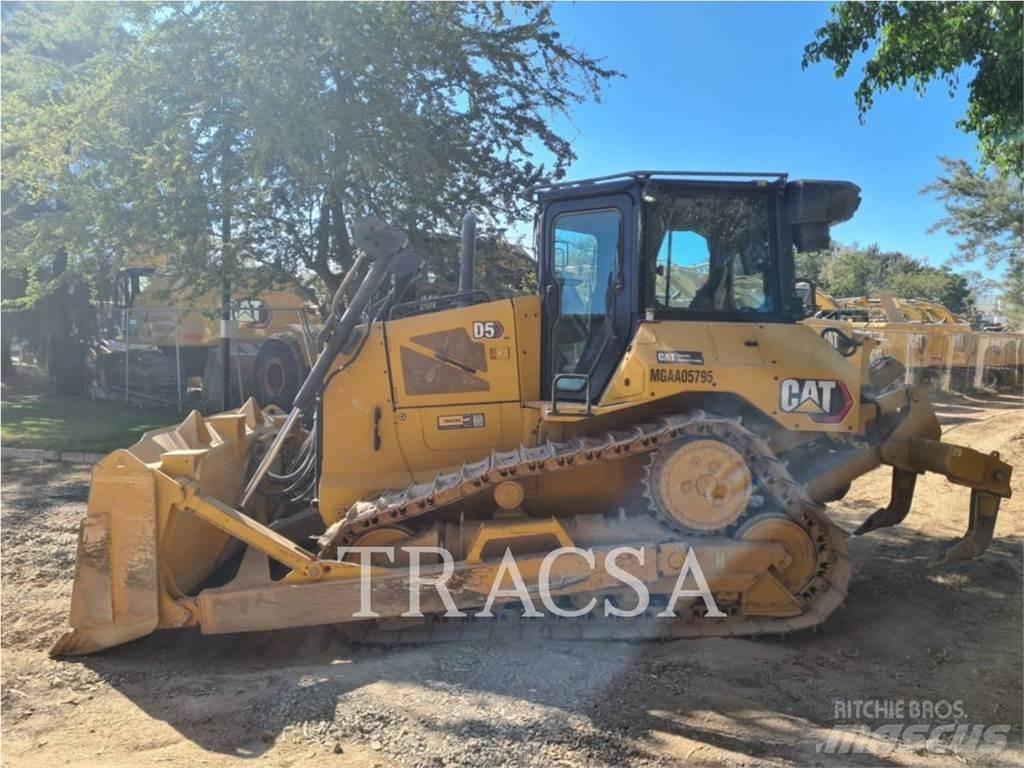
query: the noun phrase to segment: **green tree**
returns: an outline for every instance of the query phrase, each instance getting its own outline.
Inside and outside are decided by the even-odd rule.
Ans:
[[[931,193],[943,202],[947,214],[932,227],[932,231],[943,230],[958,240],[959,252],[953,259],[954,263],[982,262],[991,272],[1005,267],[1007,279],[1002,285],[1001,300],[1008,313],[1019,322],[1024,319],[1024,284],[1020,278],[1024,273],[1024,189],[1019,175],[977,170],[966,161],[939,157],[945,171],[937,180],[923,189],[922,193]]]
[[[795,273],[798,279],[805,279],[814,281],[820,284],[823,270],[829,258],[829,251],[816,251],[812,252],[799,252],[794,255],[795,261]]]
[[[20,305],[26,293],[28,280],[26,274],[19,269],[9,270],[5,267],[0,274],[0,307],[2,311],[0,318],[0,377],[5,382],[12,380],[15,372],[12,356],[13,341],[19,334],[23,336],[28,327],[25,321],[25,313]]]
[[[889,292],[898,297],[924,299],[942,304],[955,313],[969,316],[974,313],[975,299],[965,276],[956,274],[945,268],[937,268],[925,266],[918,270],[900,273],[892,276],[886,286]]]
[[[270,4],[231,7],[239,16],[240,43],[253,67],[244,87],[253,116],[256,167],[274,182],[264,195],[252,195],[252,218],[266,226],[269,241],[280,243],[284,234],[297,261],[332,286],[352,258],[348,234],[352,217],[373,213],[412,231],[453,232],[466,209],[473,207],[494,225],[522,216],[526,204],[521,192],[548,177],[559,178],[574,156],[570,143],[551,129],[551,116],[599,94],[600,85],[615,74],[592,57],[561,41],[547,5],[512,6],[472,3],[377,3]],[[540,163],[530,147],[542,146],[552,165]],[[251,250],[260,252],[262,244],[255,237]]]
[[[1015,259],[1009,263],[1005,279],[1005,288],[1001,297],[1004,310],[1009,320],[1008,326],[1019,332],[1024,332],[1024,259]]]
[[[323,296],[332,293],[353,257],[349,234],[355,217],[375,214],[418,234],[453,234],[464,211],[472,206],[492,225],[522,214],[521,190],[544,179],[560,177],[574,156],[570,144],[550,128],[552,116],[598,94],[603,83],[616,74],[584,52],[561,41],[547,4],[509,6],[489,3],[208,3],[5,4],[2,53],[3,143],[2,213],[4,269],[28,275],[25,294],[5,300],[5,319],[58,323],[37,346],[61,365],[59,389],[66,391],[85,378],[70,363],[80,362],[89,327],[78,311],[87,296],[107,298],[117,266],[140,257],[164,257],[186,303],[228,283],[248,285],[254,293],[273,284],[297,281]],[[484,265],[483,284],[503,293],[520,289],[532,280],[532,264],[514,249],[500,247],[495,265]],[[434,259],[438,274],[454,268],[457,247]]]
[[[1024,251],[1024,189],[1019,176],[979,171],[963,160],[940,157],[944,172],[937,180],[923,189],[921,193],[931,193],[944,204],[947,214],[932,227],[931,231],[943,230],[958,240],[960,251],[956,258],[960,262],[982,261],[991,269],[1021,256]]]
[[[823,288],[836,296],[843,297],[869,295],[877,282],[881,264],[877,247],[870,251],[862,251],[858,249],[840,247],[822,269]]]
[[[76,264],[86,259],[113,265],[140,247],[168,255],[196,294],[214,288],[239,269],[263,268],[266,282],[280,275],[317,280],[330,291],[352,259],[349,231],[355,217],[372,213],[413,231],[454,232],[463,212],[471,206],[494,224],[522,214],[521,190],[544,179],[560,177],[574,156],[569,142],[550,129],[551,116],[597,95],[604,81],[616,74],[560,38],[547,4],[509,6],[485,3],[208,3],[26,5],[4,25],[5,200],[46,207],[46,215],[32,220],[10,217],[14,225],[4,232],[4,252],[36,264],[60,242]]]
[[[835,243],[830,250],[814,254],[812,259],[803,259],[809,269],[817,268],[817,274],[801,273],[816,281],[825,292],[837,297],[869,296],[876,297],[884,291],[901,298],[930,300],[941,303],[955,313],[969,315],[974,311],[974,292],[983,286],[978,282],[972,282],[969,276],[957,273],[947,266],[936,267],[896,251],[882,251],[876,244],[863,249],[860,245],[847,246]]]
[[[1024,119],[1021,106],[1024,101],[1024,5],[1014,2],[896,2],[889,0],[877,3],[855,2],[833,4],[828,22],[816,31],[816,39],[804,48],[803,67],[826,60],[832,61],[837,78],[845,75],[859,54],[868,54],[854,97],[862,120],[877,94],[892,88],[901,90],[910,84],[921,94],[934,79],[943,82],[951,95],[958,89],[965,67],[971,67],[967,113],[957,124],[960,129],[977,135],[983,159],[1007,172],[1020,173],[1024,156]]]
[[[486,292],[491,299],[503,298],[522,293],[531,293],[537,290],[536,263],[522,247],[510,243],[498,232],[484,232],[479,234],[477,240],[474,281],[474,289]],[[460,239],[457,235],[414,233],[410,244],[424,260],[421,272],[424,278],[415,289],[415,295],[407,295],[407,299],[435,297],[449,295],[458,292],[459,268],[457,255],[460,249]]]
[[[51,127],[65,118],[66,97],[77,81],[74,72],[104,47],[110,47],[117,33],[103,7],[85,8],[75,21],[55,16],[51,27],[31,29],[38,16],[38,7],[26,4],[5,4],[3,11],[2,71],[4,171],[0,191],[5,290],[3,296],[4,362],[10,374],[8,352],[15,333],[32,343],[48,370],[51,387],[59,393],[80,393],[85,387],[84,362],[96,319],[89,300],[98,276],[109,272],[103,268],[109,255],[101,244],[84,255],[76,246],[86,239],[95,243],[104,223],[104,211],[96,208],[84,185],[66,183],[68,179],[89,175],[90,167],[73,163],[69,145],[56,140]],[[14,277],[12,290],[5,282]]]

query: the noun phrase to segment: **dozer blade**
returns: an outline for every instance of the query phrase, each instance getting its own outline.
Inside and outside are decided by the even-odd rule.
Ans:
[[[194,411],[181,424],[146,433],[135,446],[109,454],[93,468],[87,512],[80,528],[68,631],[51,647],[50,655],[76,655],[99,651],[147,635],[159,627],[179,627],[197,623],[191,599],[186,596],[216,568],[232,537],[181,506],[183,487],[178,477],[212,497],[230,504],[238,500],[252,442],[270,436],[282,418],[260,410],[252,400],[236,411],[204,419]]]
[[[70,625],[75,628],[63,634],[50,651],[52,655],[69,655],[90,653],[149,634],[159,623],[156,511],[155,483],[151,471],[128,451],[121,450],[109,455],[94,468],[87,515],[80,526],[75,579],[73,585]]]
[[[419,258],[407,249],[408,237],[377,219],[364,218],[354,224],[354,241],[362,253],[334,297],[332,314],[324,329],[324,347],[293,402],[290,416],[260,409],[252,398],[238,410],[203,419],[195,410],[178,426],[149,432],[131,448],[113,453],[95,466],[86,519],[82,523],[70,621],[72,628],[51,648],[52,655],[89,653],[146,635],[157,628],[199,624],[199,607],[192,594],[230,554],[252,546],[300,575],[317,578],[327,570],[314,557],[268,527],[272,503],[255,492],[285,442],[296,434],[302,409],[315,398],[327,373],[360,322],[382,283],[391,275],[406,276],[419,265]],[[364,259],[373,262],[345,310],[337,314],[344,286],[353,279]],[[254,442],[274,439],[271,448],[267,450],[247,489],[243,490]]]

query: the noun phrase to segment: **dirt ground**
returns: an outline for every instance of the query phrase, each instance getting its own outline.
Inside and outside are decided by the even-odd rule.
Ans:
[[[914,509],[904,526],[849,541],[855,571],[847,604],[816,631],[752,640],[679,641],[665,644],[457,644],[387,651],[349,648],[329,628],[250,635],[203,637],[194,632],[163,632],[97,656],[55,662],[45,652],[63,626],[69,601],[77,522],[84,512],[89,472],[65,465],[4,462],[2,525],[2,760],[7,766],[238,765],[253,759],[278,767],[318,762],[343,766],[627,766],[692,764],[767,765],[1019,765],[1022,756],[1022,516],[1024,493],[1024,397],[952,398],[939,406],[949,439],[984,450],[999,450],[1017,469],[1014,499],[1003,503],[994,545],[981,559],[944,571],[929,570],[927,562],[966,526],[968,492],[930,475],[920,483]],[[905,708],[901,716],[857,720],[870,726],[908,722],[912,702],[959,704],[962,723],[1010,726],[1006,749],[982,756],[943,742],[927,747],[863,737],[861,754],[830,755],[815,750],[844,719],[836,703],[877,699]],[[849,530],[888,498],[888,473],[879,471],[859,480],[845,500],[832,506],[833,516]]]

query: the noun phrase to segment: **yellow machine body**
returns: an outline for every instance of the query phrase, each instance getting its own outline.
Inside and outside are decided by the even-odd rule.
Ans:
[[[213,290],[196,295],[172,279],[158,259],[139,259],[118,274],[114,301],[100,308],[100,323],[104,334],[97,348],[97,377],[102,388],[151,400],[165,400],[189,386],[189,379],[201,379],[204,399],[219,400],[224,387],[223,368],[219,363],[219,350],[226,333],[232,340],[232,380],[228,386],[241,398],[253,393],[263,405],[287,405],[315,356],[313,337],[319,328],[319,312],[294,290],[277,288],[257,290],[252,286],[236,284],[232,295],[231,320],[227,329],[221,319],[221,295]]]
[[[642,323],[604,398],[587,414],[578,406],[539,402],[539,298],[527,296],[369,326],[362,352],[348,368],[349,356],[339,355],[324,393],[324,433],[331,436],[331,450],[325,451],[319,488],[320,510],[326,524],[336,523],[355,502],[381,488],[420,483],[486,454],[606,428],[677,410],[691,397],[706,405],[716,395],[741,398],[797,440],[821,433],[863,435],[879,412],[852,406],[830,424],[814,420],[825,414],[812,396],[789,412],[780,410],[780,383],[788,379],[841,381],[855,404],[868,354],[843,359],[809,326],[698,327],[672,322]],[[351,563],[322,561],[265,526],[270,511],[262,498],[243,515],[234,509],[241,495],[246,463],[254,446],[273,435],[284,417],[248,402],[240,411],[204,418],[194,412],[181,425],[148,433],[133,447],[114,452],[94,467],[87,515],[82,525],[69,631],[53,649],[58,654],[88,653],[148,634],[155,629],[200,625],[209,633],[321,623],[322,617],[357,611],[359,572]],[[461,567],[478,586],[466,603],[479,605],[498,569],[497,561],[479,559],[487,544],[548,537],[569,547],[601,542],[607,531],[585,515],[620,499],[644,472],[639,456],[522,481],[532,517],[472,529]],[[727,539],[703,539],[701,552],[726,566],[709,576],[711,588],[728,593],[753,589],[759,572],[791,556],[767,543],[743,550]],[[958,448],[924,464],[961,482],[1008,494],[1008,468],[997,459]],[[251,547],[230,587],[194,592],[240,543]],[[939,432],[921,391],[892,398],[886,409],[917,408],[916,433],[936,441]],[[667,375],[657,353],[682,346],[702,352],[706,365]],[[688,547],[682,545],[675,561],[664,551],[662,568],[639,574],[654,587],[670,588]],[[333,612],[317,617],[295,597],[304,584],[315,604],[331,598],[338,581],[351,585]],[[560,565],[579,591],[604,585],[601,568],[590,574],[578,563]],[[760,610],[753,592],[744,599],[748,609],[770,617],[784,597],[771,581],[756,589],[769,591]],[[473,323],[497,321],[505,332],[492,339],[472,341]],[[283,581],[268,579],[268,557],[291,568]],[[540,556],[523,564],[523,573],[536,575]],[[889,461],[919,463],[923,459],[892,456]],[[994,472],[1004,472],[1002,481],[988,481]],[[377,576],[399,578],[383,568]],[[461,391],[444,394],[441,385]]]
[[[180,301],[172,284],[158,272],[134,301],[130,310],[128,336],[133,344],[172,347],[177,343],[189,347],[214,347],[222,338],[218,316],[220,296],[214,292],[206,293],[187,302]],[[295,292],[286,290],[264,290],[255,295],[244,289],[236,289],[232,295],[236,304],[234,337],[240,341],[258,343],[276,334],[300,329],[304,315],[310,324],[318,323],[317,313]]]
[[[904,299],[887,296],[878,299],[859,297],[836,299],[817,289],[816,304],[818,317],[806,322],[820,329],[841,319],[846,327],[868,333],[878,340],[875,356],[885,355],[897,360],[919,381],[949,389],[963,389],[987,383],[1016,386],[1024,379],[1024,334],[976,330],[941,304],[924,300]],[[858,315],[843,310],[860,310]]]
[[[80,539],[69,630],[52,649],[55,654],[90,653],[144,636],[155,629],[190,626],[216,633],[338,623],[351,628],[361,615],[362,575],[374,578],[373,607],[384,621],[406,616],[409,594],[418,590],[427,619],[403,640],[437,639],[449,630],[479,632],[487,623],[447,624],[439,591],[424,590],[407,566],[416,546],[450,554],[449,593],[460,610],[484,606],[492,589],[511,583],[501,563],[512,554],[531,595],[547,584],[550,598],[570,604],[620,597],[624,570],[667,608],[631,623],[559,624],[552,632],[577,637],[716,637],[792,631],[819,624],[843,601],[852,574],[843,531],[828,519],[824,503],[842,497],[852,480],[885,464],[893,470],[891,502],[865,519],[857,533],[900,523],[908,513],[917,474],[934,471],[972,490],[968,533],[945,553],[947,563],[978,556],[991,541],[1000,500],[1009,496],[1011,468],[997,456],[944,442],[924,388],[900,385],[901,370],[875,355],[875,338],[837,320],[798,321],[802,311],[794,290],[783,292],[780,274],[792,275],[792,253],[755,233],[776,212],[805,251],[820,245],[829,224],[849,218],[860,197],[848,182],[678,181],[652,188],[646,175],[628,174],[610,187],[556,189],[542,204],[541,233],[562,233],[579,247],[599,238],[615,237],[616,248],[592,247],[589,267],[551,237],[542,250],[541,293],[487,302],[468,290],[405,317],[394,299],[416,266],[404,235],[373,219],[356,226],[353,239],[370,266],[342,313],[339,290],[323,335],[324,346],[287,414],[249,402],[235,411],[204,418],[194,411],[181,425],[158,430],[96,464]],[[645,278],[624,229],[642,215],[665,215],[658,199],[687,209],[696,194],[720,225],[738,215],[755,234],[735,253],[708,227],[709,271],[693,266],[682,237],[676,256],[687,279],[677,281],[671,255],[648,260]],[[690,596],[677,606],[673,592],[696,558],[721,611]],[[643,279],[668,302],[691,290],[693,307],[641,308]],[[360,565],[350,547],[393,546],[392,559]],[[547,555],[566,548],[585,549],[594,561]],[[591,365],[577,348],[580,328],[595,351]],[[564,310],[573,293],[599,311]],[[625,546],[639,555],[627,563],[610,561]],[[426,565],[428,577],[443,573],[436,559]],[[559,230],[559,217],[571,215],[574,229]],[[609,227],[608,206],[624,214]],[[298,425],[305,407],[311,430]],[[342,286],[362,268],[361,256]]]
[[[330,379],[324,395],[325,433],[341,436],[335,452],[325,455],[319,506],[327,524],[338,521],[355,501],[382,487],[402,487],[478,459],[490,450],[505,450],[637,418],[680,409],[687,402],[709,403],[719,396],[736,397],[777,422],[780,428],[798,432],[862,435],[859,392],[869,354],[842,359],[813,328],[798,325],[662,322],[642,322],[599,403],[585,416],[569,403],[553,414],[549,403],[539,401],[540,340],[540,302],[538,296],[526,296],[374,325],[358,361]],[[622,477],[581,477],[572,493],[584,507],[589,493],[607,498]],[[826,394],[849,405],[830,415],[823,409],[819,391],[802,392],[807,381],[837,382]],[[659,353],[686,348],[703,361],[700,365],[659,362]],[[473,326],[489,322],[501,325],[501,336],[473,340]]]

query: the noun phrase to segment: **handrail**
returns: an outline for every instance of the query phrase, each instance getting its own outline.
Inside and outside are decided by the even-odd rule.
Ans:
[[[585,395],[586,415],[592,415],[591,390],[591,378],[589,374],[569,373],[560,373],[555,375],[552,384],[551,407],[551,414],[558,415],[558,385],[560,380],[565,379],[570,379],[583,380],[585,384]]]
[[[557,182],[551,182],[535,185],[527,190],[527,195],[532,195],[542,191],[580,187],[597,183],[622,179],[647,179],[659,177],[722,178],[772,178],[783,184],[788,178],[788,174],[779,172],[702,171],[686,170],[671,171],[637,170],[581,179],[573,181]]]

